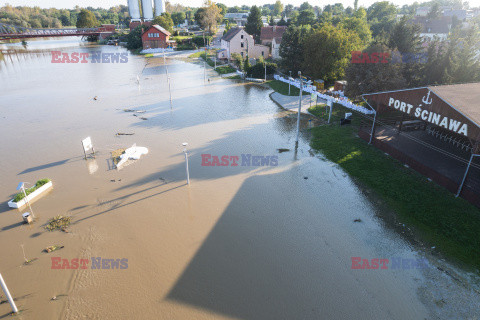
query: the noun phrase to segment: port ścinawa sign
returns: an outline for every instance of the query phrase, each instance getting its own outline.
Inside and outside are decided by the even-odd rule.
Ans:
[[[412,118],[427,122],[457,134],[476,140],[480,139],[480,130],[478,126],[459,111],[445,101],[428,88],[420,88],[411,90],[397,91],[363,95],[371,102],[377,102],[376,107],[378,114],[382,113],[394,111],[402,112]]]

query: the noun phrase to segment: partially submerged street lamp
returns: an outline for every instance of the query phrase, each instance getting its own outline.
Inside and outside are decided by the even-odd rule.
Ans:
[[[187,184],[190,185],[189,173],[188,156],[187,147],[188,143],[184,142],[182,144],[184,148],[183,153],[184,151],[185,159],[186,170],[187,178]]]

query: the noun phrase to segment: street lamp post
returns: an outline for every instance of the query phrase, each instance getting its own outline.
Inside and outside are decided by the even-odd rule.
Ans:
[[[185,157],[186,172],[187,178],[187,184],[190,185],[189,173],[188,156],[187,147],[188,143],[185,142],[181,144],[184,146],[184,150],[183,150]]]
[[[290,75],[289,82],[289,95],[288,93],[289,97],[291,93],[290,89],[291,87],[290,80],[292,72],[293,71],[289,71]]]
[[[299,135],[300,117],[301,110],[302,104],[302,99],[303,85],[303,81],[301,73],[301,71],[298,72],[298,73],[300,80],[300,85],[299,104],[298,111],[297,124],[297,128],[296,141],[295,148],[298,148]]]

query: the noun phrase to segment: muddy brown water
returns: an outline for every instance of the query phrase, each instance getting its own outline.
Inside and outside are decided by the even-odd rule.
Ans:
[[[52,64],[48,50],[55,48],[64,52],[126,52],[122,47],[79,45],[76,39],[63,39],[55,45],[54,40],[32,44],[32,48],[47,49],[45,54],[4,55],[0,63],[0,152],[2,159],[0,169],[0,270],[21,311],[18,319],[349,319],[353,318],[410,319],[450,318],[459,315],[458,307],[469,316],[478,314],[478,295],[450,280],[432,266],[427,270],[352,270],[351,257],[376,258],[422,258],[424,254],[413,249],[397,234],[384,226],[377,216],[376,208],[342,170],[332,163],[311,155],[307,134],[302,135],[298,151],[294,151],[296,119],[280,109],[269,97],[270,90],[261,86],[217,78],[209,69],[210,83],[204,83],[202,64],[173,57],[167,59],[172,88],[173,104],[171,108],[163,59],[129,55],[125,64]],[[55,188],[31,205],[39,220],[31,226],[21,224],[21,211],[9,209],[6,205],[20,180],[32,183],[41,178],[51,178]],[[237,156],[278,156],[278,166],[202,166],[202,154]],[[109,153],[120,148],[127,148],[134,144],[149,148],[148,155],[118,171],[113,168]],[[46,232],[42,225],[57,214],[73,216],[70,232]],[[87,269],[52,269],[52,256],[67,259],[90,259]],[[126,269],[92,269],[92,258],[129,259]],[[81,141],[89,135],[92,139],[97,156],[84,161]],[[186,185],[182,142],[188,142],[191,185]],[[64,249],[47,254],[40,252],[49,245],[64,245]],[[122,109],[146,110],[143,121]],[[30,265],[23,266],[22,244],[28,259],[39,258]],[[9,304],[0,304],[0,318],[9,314]],[[460,297],[448,295],[452,285],[464,295]],[[118,132],[136,134],[116,136]],[[278,149],[291,149],[279,154]]]

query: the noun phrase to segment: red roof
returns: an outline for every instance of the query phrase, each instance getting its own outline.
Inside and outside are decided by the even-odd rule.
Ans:
[[[171,33],[169,31],[158,25],[152,25],[154,26],[150,26],[144,33],[151,32],[149,31],[153,28],[159,31],[168,36],[171,36]]]
[[[287,26],[269,26],[265,27],[261,27],[261,33],[260,37],[261,41],[268,40],[272,41],[274,37],[275,38],[282,38],[283,35],[286,30]]]

